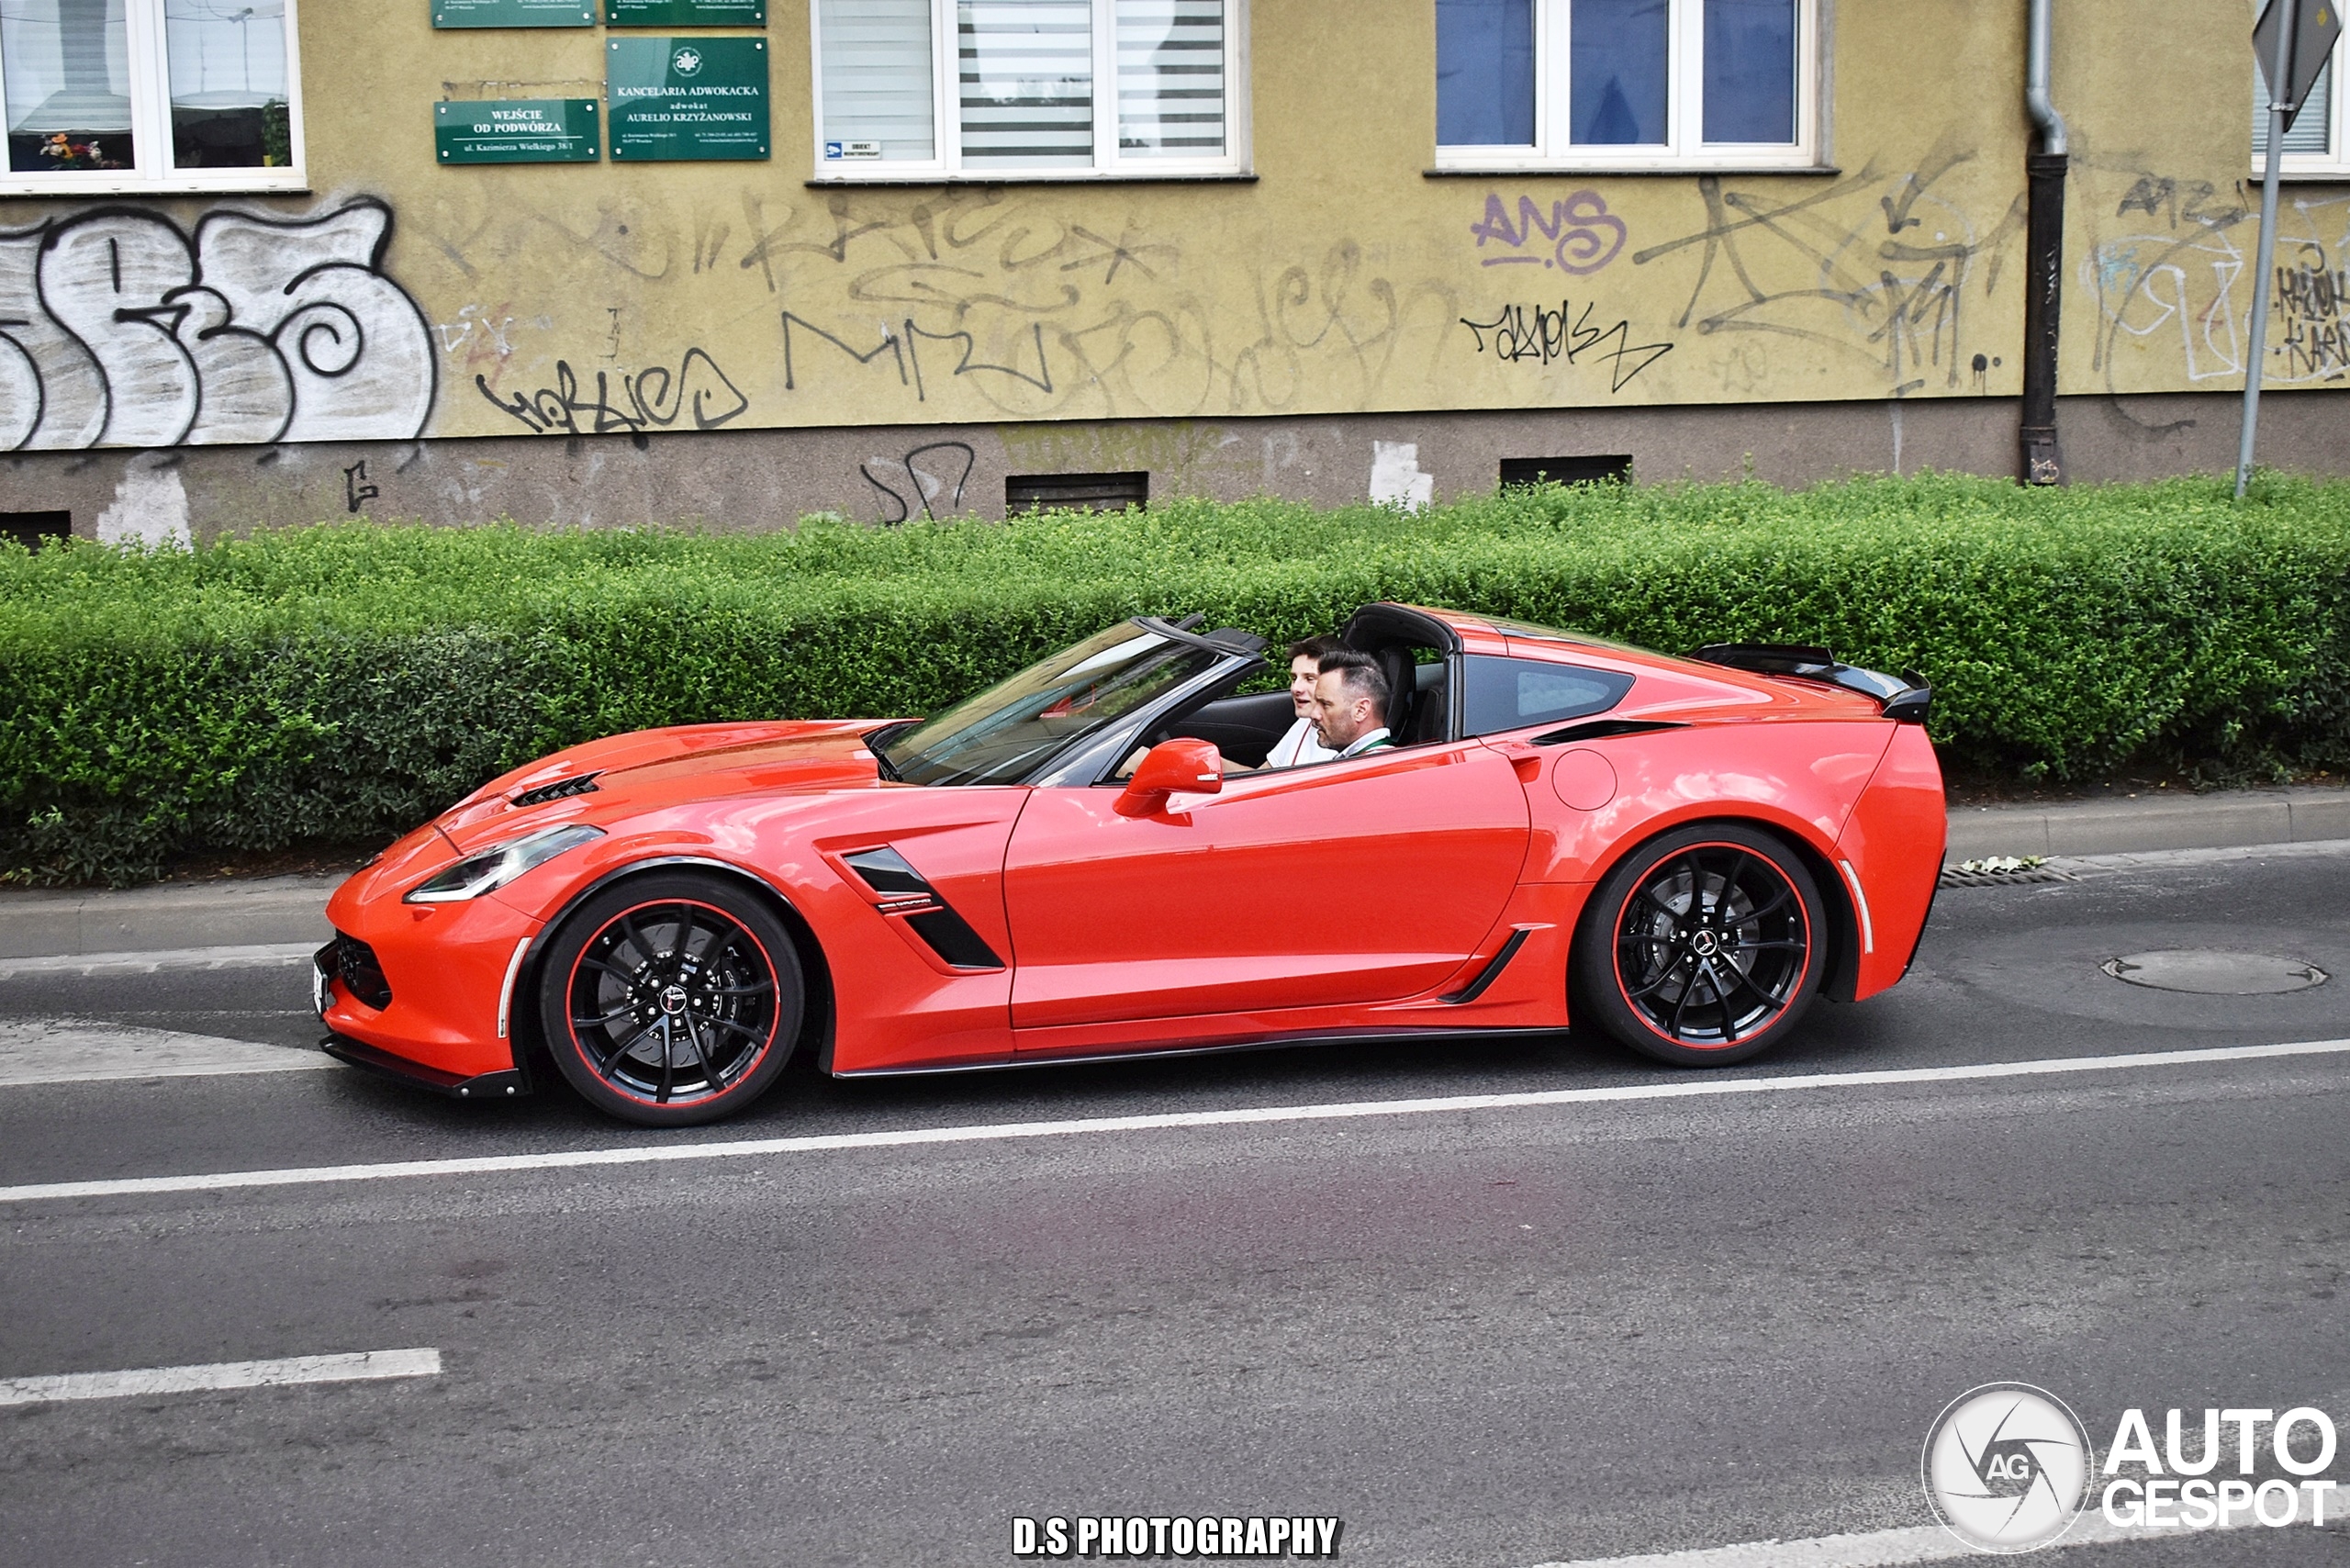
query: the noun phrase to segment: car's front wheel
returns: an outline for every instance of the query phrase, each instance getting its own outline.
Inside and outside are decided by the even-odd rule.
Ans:
[[[540,968],[540,1006],[544,1038],[559,1071],[588,1102],[619,1118],[646,1126],[686,1126],[722,1118],[754,1102],[781,1073],[799,1034],[803,1004],[802,975],[789,932],[760,901],[722,879],[687,871],[639,877],[593,896],[566,916]]]
[[[1818,991],[1826,960],[1826,916],[1816,882],[1799,857],[1772,834],[1735,823],[1710,823],[1676,830],[1643,846],[1602,880],[1580,924],[1570,964],[1574,1014],[1635,1050],[1676,1065],[1725,1065],[1752,1057],[1791,1033]]]

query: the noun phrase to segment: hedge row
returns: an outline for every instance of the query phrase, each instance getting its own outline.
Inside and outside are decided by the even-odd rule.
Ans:
[[[1507,614],[1677,651],[1718,639],[1823,642],[1856,663],[1924,672],[1937,687],[1935,737],[1959,764],[2027,778],[2075,778],[2144,759],[2189,760],[2242,773],[2350,757],[2350,487],[2267,478],[2241,507],[2212,481],[2051,491],[1930,475],[1785,492],[1762,485],[1519,490],[1407,516],[1382,509],[1181,502],[1123,516],[1061,515],[891,530],[812,524],[794,534],[568,533],[335,524],[150,554],[82,543],[0,557],[0,873],[16,881],[137,880],[178,853],[381,840],[436,811],[493,773],[554,747],[631,727],[754,716],[921,713],[1127,613],[1194,611],[1281,640],[1333,626],[1360,602],[1385,597]]]

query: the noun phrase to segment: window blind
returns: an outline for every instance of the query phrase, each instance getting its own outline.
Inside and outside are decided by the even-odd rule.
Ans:
[[[2324,156],[2332,151],[2330,134],[2333,105],[2333,60],[2330,60],[2316,79],[2291,128],[2285,134],[2283,147],[2286,153]],[[2271,102],[2264,73],[2255,69],[2253,152],[2255,165],[2265,161],[2267,150]]]
[[[1226,143],[1225,0],[1116,0],[1119,148],[1129,157],[1203,157],[1222,155]]]
[[[1087,0],[959,0],[957,10],[959,105],[963,160],[967,164],[1017,163],[1032,166],[1087,166],[1092,162],[1093,115],[1091,6]]]
[[[820,0],[825,161],[869,159],[930,161],[936,157],[933,83],[933,30],[931,0]]]

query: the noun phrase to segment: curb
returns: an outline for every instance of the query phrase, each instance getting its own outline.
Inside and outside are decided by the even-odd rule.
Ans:
[[[1958,807],[1950,812],[1947,860],[1952,863],[1994,856],[2087,856],[2245,847],[2350,839],[2350,785],[2302,787],[2062,803]],[[330,936],[322,911],[341,875],[278,877],[114,891],[0,890],[0,960],[239,946],[320,945]]]

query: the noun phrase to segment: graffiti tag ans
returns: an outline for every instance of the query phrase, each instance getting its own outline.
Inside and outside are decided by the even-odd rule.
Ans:
[[[2319,244],[2304,243],[2296,265],[2276,267],[2275,290],[2284,327],[2283,341],[2275,351],[2286,359],[2286,375],[2293,380],[2342,378],[2350,369],[2350,327],[2344,319],[2345,296],[2350,296],[2350,269],[2328,268],[2326,253]]]
[[[1608,364],[1611,393],[1617,392],[1651,364],[1673,349],[1672,342],[1631,343],[1628,320],[1621,318],[1605,328],[1592,323],[1596,306],[1587,303],[1578,312],[1569,299],[1562,299],[1555,310],[1539,304],[1504,306],[1491,321],[1460,320],[1475,336],[1477,353],[1490,353],[1505,363],[1530,363],[1541,368],[1559,362],[1573,364],[1586,354]]]
[[[364,197],[319,217],[291,220],[225,210],[207,213],[190,236],[169,219],[150,212],[108,207],[0,235],[0,450],[354,440],[407,440],[421,434],[434,401],[432,334],[415,301],[381,269],[394,218],[385,202]]]
[[[1595,190],[1584,189],[1553,201],[1547,216],[1531,196],[1520,196],[1515,217],[1498,194],[1488,194],[1483,217],[1470,228],[1482,252],[1491,241],[1517,253],[1481,255],[1480,265],[1537,264],[1583,276],[1596,272],[1611,262],[1626,242],[1628,231],[1624,221],[1608,211],[1604,198]],[[1537,247],[1532,254],[1525,251],[1529,242]]]
[[[895,461],[878,457],[859,465],[859,472],[887,509],[878,521],[888,525],[908,521],[917,504],[924,517],[936,521],[943,511],[950,515],[961,509],[966,486],[977,462],[974,449],[960,441],[946,441],[915,447]],[[944,495],[943,506],[934,510],[932,502]],[[888,483],[874,471],[878,468],[890,477]],[[935,460],[930,466],[924,465],[924,459]]]

